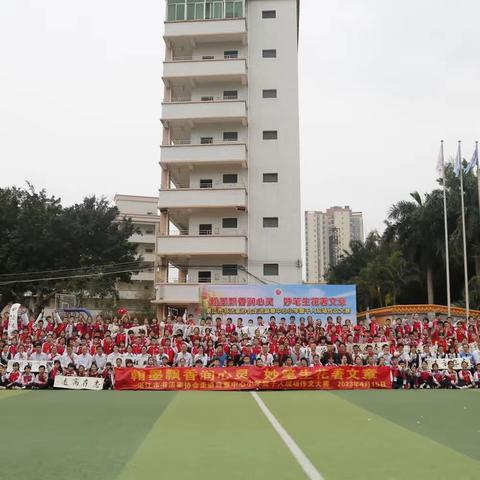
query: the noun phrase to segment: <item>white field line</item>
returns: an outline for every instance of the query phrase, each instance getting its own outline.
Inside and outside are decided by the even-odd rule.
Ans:
[[[278,421],[265,404],[256,392],[250,392],[262,411],[297,461],[307,476],[311,480],[325,480],[322,476],[310,461],[293,439]]]

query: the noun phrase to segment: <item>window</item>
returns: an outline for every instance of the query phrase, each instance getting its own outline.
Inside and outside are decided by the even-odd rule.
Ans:
[[[211,272],[209,271],[199,271],[198,274],[198,282],[201,283],[211,283]]]
[[[213,96],[202,96],[201,99],[202,103],[203,102],[213,101],[214,100]]]
[[[222,221],[222,228],[238,228],[238,219],[236,218],[223,218]]]
[[[199,235],[212,235],[212,224],[199,224]]]
[[[223,9],[224,5],[223,2],[221,2],[213,0],[207,0],[205,6],[205,18],[208,19],[213,19],[224,18],[224,13]]]
[[[168,0],[168,11],[167,13],[168,21],[180,21],[185,20],[185,0]]]
[[[224,51],[224,58],[227,59],[232,59],[238,58],[238,50],[226,50],[228,51]]]
[[[237,100],[238,98],[238,91],[236,90],[231,90],[229,91],[224,91],[223,94],[223,99],[226,100]]]
[[[262,52],[262,57],[265,58],[276,58],[277,54],[276,53],[276,49],[264,49]]]
[[[153,234],[154,232],[154,230],[152,229],[147,229],[145,232],[145,234]]]
[[[191,21],[207,19],[234,18],[240,18],[244,16],[243,7],[243,0],[168,0],[167,21],[180,21],[189,20]]]
[[[200,188],[212,188],[213,184],[213,183],[212,179],[200,179]]]
[[[262,13],[262,18],[267,19],[277,18],[276,17],[276,11],[274,10],[263,10]]]
[[[203,55],[202,58],[202,60],[214,60],[214,56],[212,55]]]
[[[277,98],[277,90],[275,89],[264,89],[262,92],[263,99],[264,98]]]
[[[225,0],[225,18],[238,18],[243,16],[243,1],[241,0],[237,0],[233,1],[229,0]]]
[[[204,18],[204,3],[203,1],[193,0],[187,0],[187,20],[200,20]]]
[[[201,137],[200,139],[200,143],[203,144],[213,144],[213,137]]]
[[[238,132],[223,132],[223,140],[224,142],[231,141],[238,141]]]
[[[266,276],[278,276],[279,274],[279,265],[277,264],[270,263],[268,264],[264,264],[263,267],[263,275]]]
[[[233,184],[238,182],[238,175],[236,174],[224,174],[223,177],[223,183],[226,184]]]
[[[278,136],[278,132],[275,130],[271,130],[273,131],[263,131],[263,140],[277,140]]]
[[[146,248],[145,251],[145,253],[153,253],[153,249],[151,248]]]
[[[226,265],[222,265],[222,276],[237,276],[238,274],[238,265],[234,264],[224,264]]]
[[[263,227],[266,228],[278,228],[279,222],[278,217],[263,217]]]
[[[264,173],[263,176],[263,182],[266,183],[278,183],[278,173]]]

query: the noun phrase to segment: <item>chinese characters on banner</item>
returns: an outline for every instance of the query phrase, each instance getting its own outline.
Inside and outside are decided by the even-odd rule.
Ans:
[[[320,320],[325,324],[327,316],[335,317],[339,316],[344,320],[348,318],[354,323],[356,322],[356,285],[314,285],[206,285],[201,287],[201,304],[202,316],[219,316],[225,318],[230,317],[235,320],[241,317],[245,322],[250,318],[254,319],[258,316],[263,316],[267,322],[269,316],[286,317],[294,316],[298,322],[300,317],[313,316],[315,320]]]
[[[390,367],[359,367],[353,366],[331,367],[250,367],[212,368],[115,368],[115,389],[120,390],[271,390],[324,390],[347,389],[388,389],[392,387],[390,372]]]
[[[102,390],[104,383],[104,378],[88,377],[65,376],[59,375],[55,375],[54,388],[60,388],[80,390]]]

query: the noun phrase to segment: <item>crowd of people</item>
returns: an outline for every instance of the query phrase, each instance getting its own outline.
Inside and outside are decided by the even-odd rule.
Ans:
[[[103,378],[104,388],[113,388],[115,380],[115,367],[186,367],[283,366],[322,367],[347,365],[364,366],[389,366],[391,370],[393,388],[480,388],[480,360],[479,319],[458,320],[413,316],[388,320],[381,324],[374,318],[354,324],[348,319],[328,317],[324,324],[310,316],[296,321],[295,317],[285,318],[228,319],[214,318],[196,319],[191,315],[184,317],[169,317],[162,321],[155,319],[141,319],[120,309],[117,316],[110,318],[99,315],[93,318],[82,313],[70,313],[54,312],[50,315],[32,316],[26,309],[19,315],[17,328],[8,334],[9,310],[8,305],[2,312],[0,328],[0,388],[42,389],[53,387],[56,375]],[[32,365],[38,365],[37,372],[32,372]]]

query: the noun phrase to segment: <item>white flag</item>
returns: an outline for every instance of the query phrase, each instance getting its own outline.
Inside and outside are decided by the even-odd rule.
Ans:
[[[11,306],[9,314],[8,330],[8,334],[9,338],[12,335],[13,331],[18,329],[18,312],[21,305],[22,304],[16,303]]]
[[[444,173],[444,161],[443,148],[441,148],[439,154],[437,163],[436,168],[438,175],[443,177]]]

